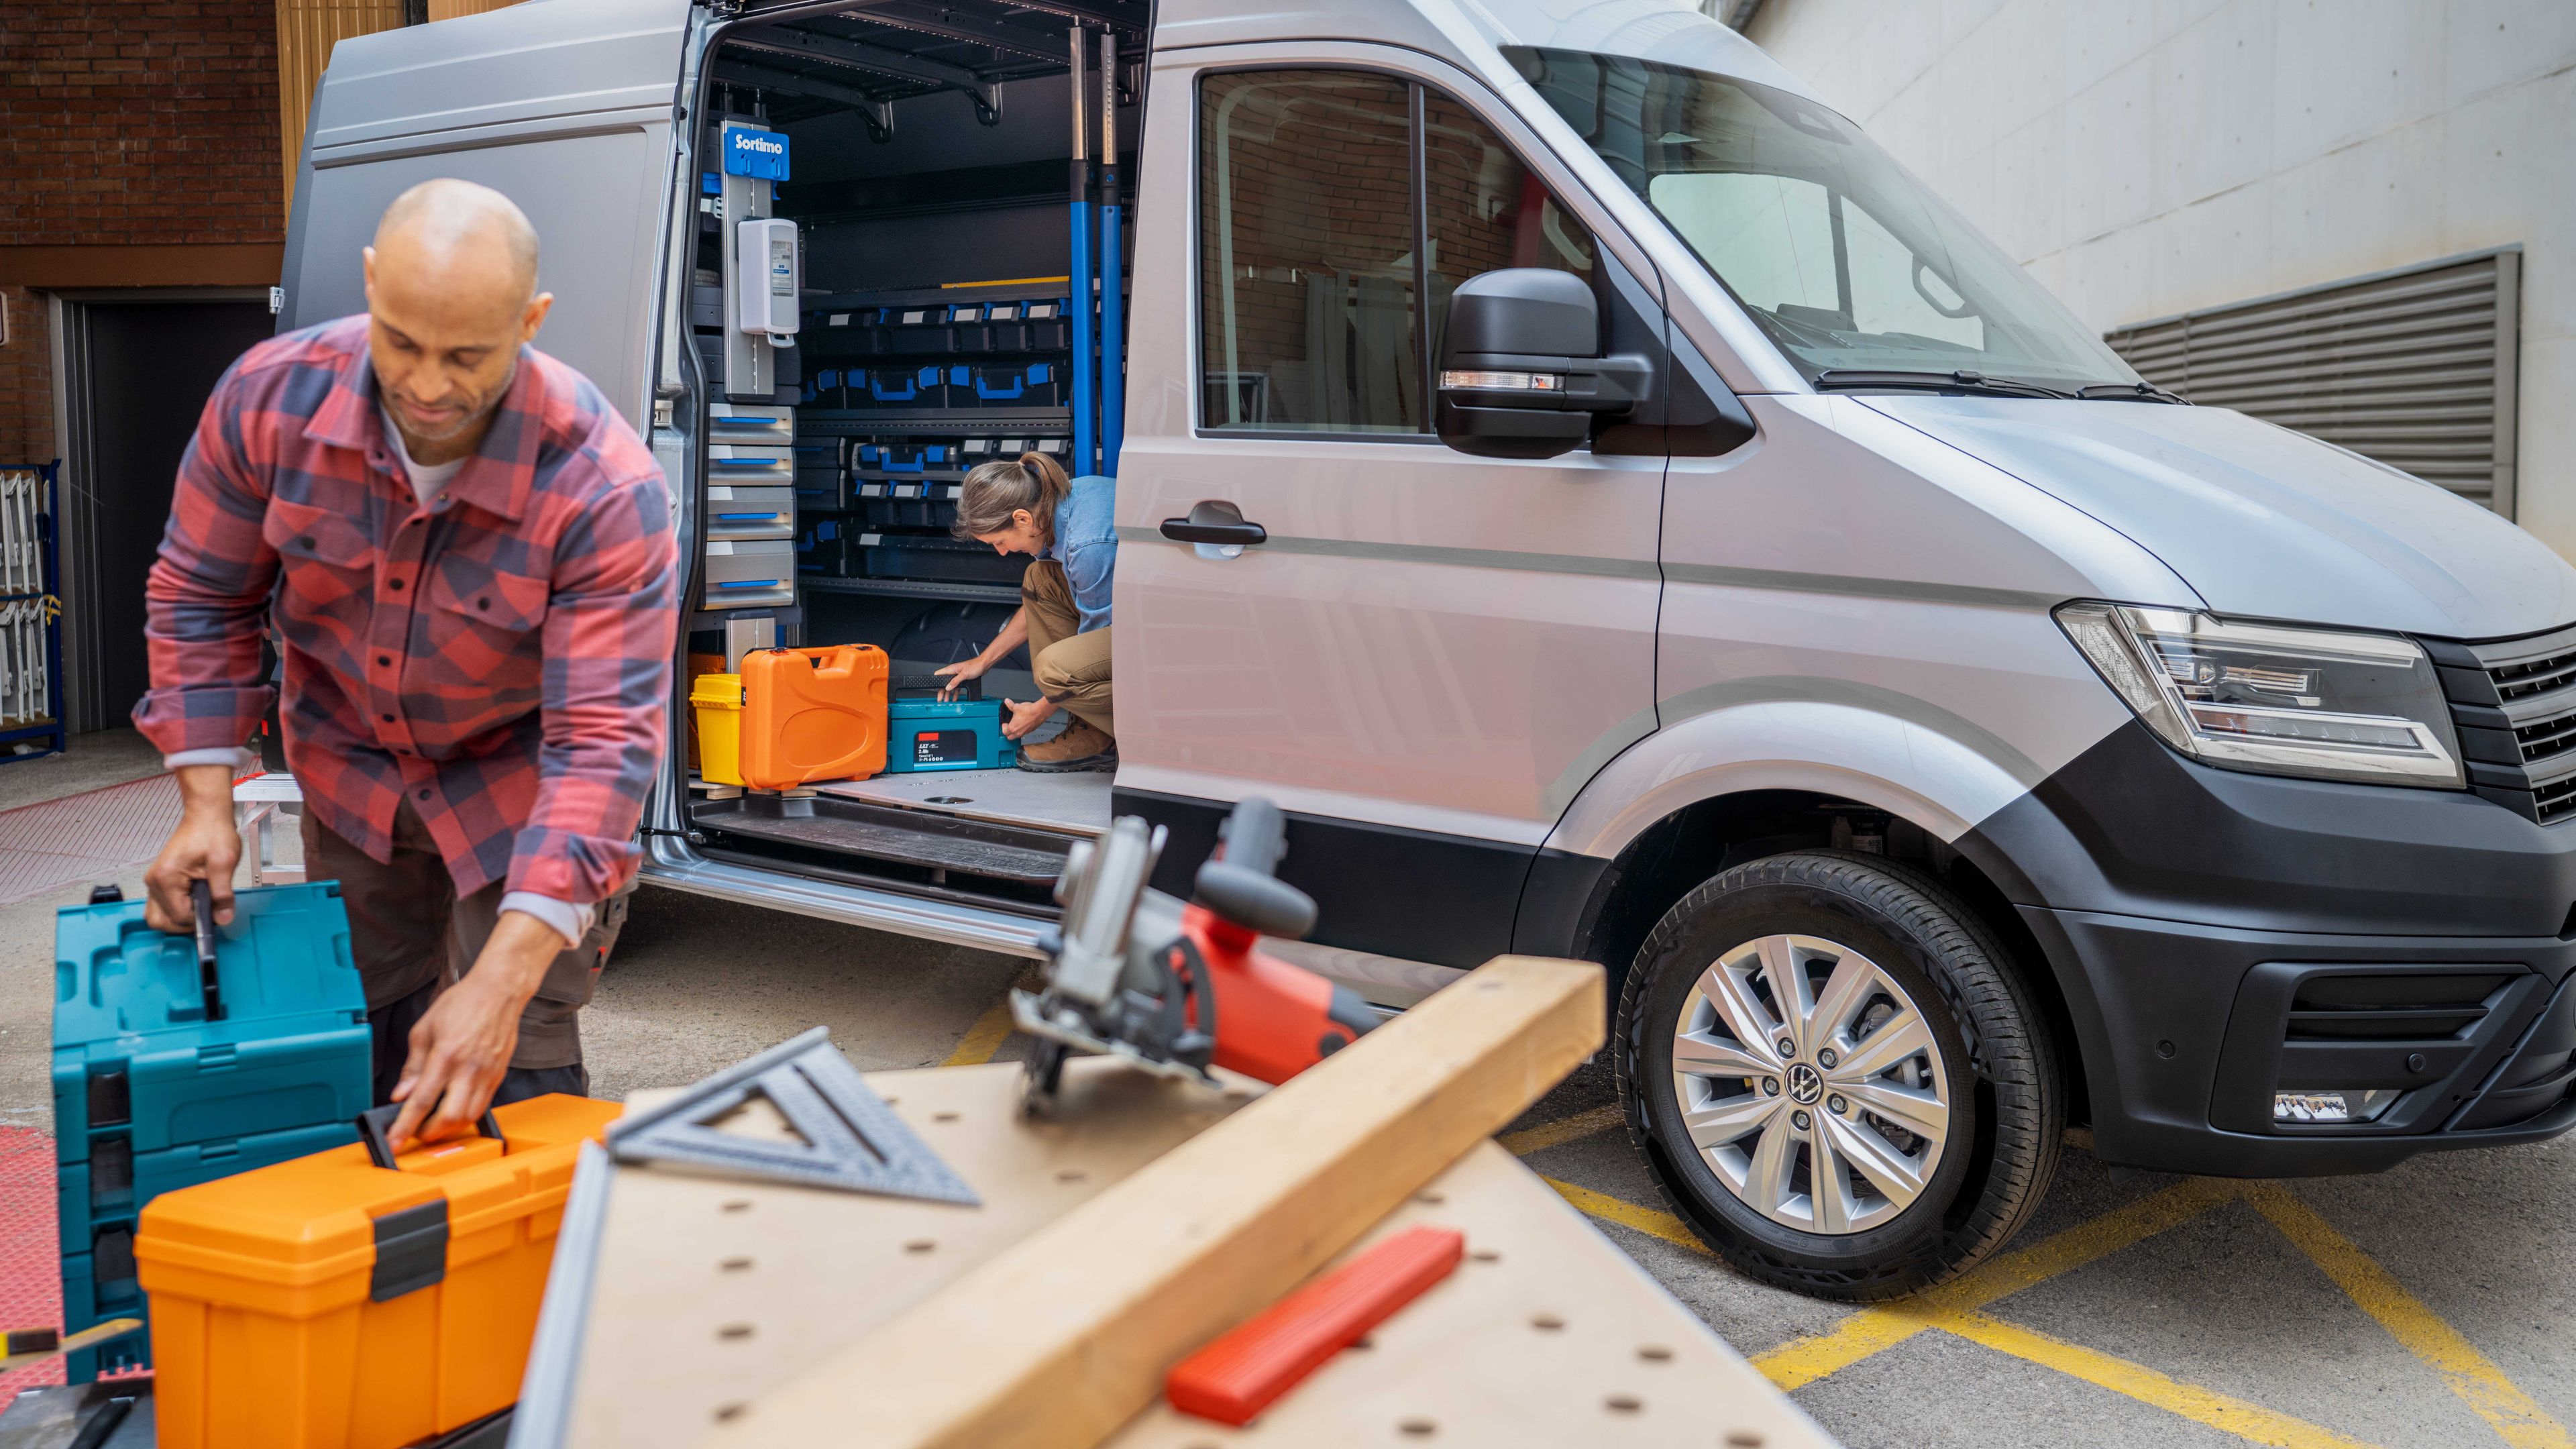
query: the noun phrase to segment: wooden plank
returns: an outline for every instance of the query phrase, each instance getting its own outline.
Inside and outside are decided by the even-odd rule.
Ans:
[[[597,1252],[580,1367],[569,1392],[565,1449],[684,1449],[747,1402],[755,1401],[1252,1100],[1261,1086],[1244,1080],[1223,1091],[1141,1073],[1109,1058],[1068,1062],[1062,1118],[1035,1122],[1018,1110],[1023,1067],[1012,1063],[866,1074],[870,1087],[984,1199],[982,1208],[709,1176],[674,1167],[634,1165],[617,1169]],[[773,1109],[756,1099],[723,1128],[774,1139],[792,1136]],[[642,1090],[629,1096],[629,1110],[655,1105],[670,1093]]]
[[[1188,1351],[1278,1297],[1360,1236],[1466,1150],[1505,1124],[1602,1044],[1604,1029],[1603,972],[1593,964],[1505,956],[1185,1143],[827,1359],[778,1392],[745,1402],[704,1441],[712,1446],[813,1442],[985,1449],[1095,1445],[1152,1401],[1168,1368]]]

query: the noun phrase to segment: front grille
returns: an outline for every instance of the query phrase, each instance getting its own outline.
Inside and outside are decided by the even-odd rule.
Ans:
[[[2543,824],[2576,816],[2576,625],[2537,635],[2480,642],[2425,640],[2449,703],[2473,790]]]

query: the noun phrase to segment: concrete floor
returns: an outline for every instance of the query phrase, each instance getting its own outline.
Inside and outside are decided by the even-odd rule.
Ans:
[[[161,753],[130,727],[71,737],[65,753],[0,763],[0,811],[136,780],[160,772]]]
[[[1735,1346],[1795,1388],[1795,1399],[1852,1449],[1940,1446],[2352,1446],[2566,1445],[2576,1414],[2576,1353],[2565,1347],[2576,1296],[2576,1217],[2555,1205],[2576,1190],[2576,1146],[2561,1144],[2424,1158],[2382,1176],[2254,1186],[2111,1177],[2078,1145],[2038,1217],[2001,1263],[1941,1301],[1860,1312],[1750,1285],[1689,1244],[1614,1125],[1529,1151],[1525,1158],[1601,1221],[1604,1231]],[[1028,963],[647,888],[585,1022],[597,1093],[683,1083],[819,1021],[862,1069],[918,1066],[991,1049],[994,1005]],[[51,906],[80,898],[0,907],[0,1124],[44,1126]],[[1552,1092],[1515,1127],[1604,1122],[1612,1096],[1607,1066],[1595,1061]],[[2162,1232],[2122,1224],[2186,1198]],[[1016,1057],[1026,1041],[1007,1038],[997,1056]]]

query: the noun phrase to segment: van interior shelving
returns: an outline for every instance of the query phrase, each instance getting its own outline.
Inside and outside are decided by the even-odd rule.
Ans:
[[[1078,317],[1081,305],[1105,276],[1101,204],[1076,206],[1075,134],[1098,172],[1105,88],[1115,94],[1116,173],[1132,196],[1149,9],[1120,0],[1044,6],[883,0],[862,7],[731,27],[710,54],[698,110],[699,229],[688,315],[703,385],[708,458],[701,512],[707,556],[688,628],[689,673],[719,672],[749,647],[867,643],[885,649],[899,690],[985,646],[1013,613],[1025,559],[950,536],[961,480],[979,462],[1043,450],[1073,473],[1114,470],[1092,423],[1075,418],[1077,345],[1119,367],[1100,316]],[[1042,914],[1068,848],[1109,823],[1111,775],[1037,775],[1006,769],[890,774],[778,796],[692,780],[690,822],[709,852],[870,885]],[[794,224],[794,345],[746,329],[735,274],[763,263],[743,250],[742,223],[764,217]],[[1024,649],[985,677],[986,698],[1037,698]]]

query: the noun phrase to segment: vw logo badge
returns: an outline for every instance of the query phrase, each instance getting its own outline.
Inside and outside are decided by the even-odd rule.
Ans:
[[[1824,1084],[1821,1075],[1811,1066],[1803,1062],[1792,1064],[1787,1073],[1788,1092],[1792,1100],[1801,1105],[1812,1105],[1822,1096]]]

